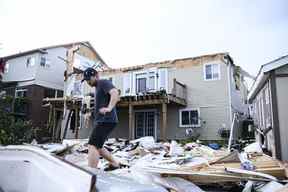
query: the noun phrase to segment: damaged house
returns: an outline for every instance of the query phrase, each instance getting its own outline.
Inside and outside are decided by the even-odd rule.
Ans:
[[[104,62],[96,52],[89,42],[76,42],[67,44],[45,47],[19,53],[1,58],[1,67],[3,70],[1,85],[0,89],[2,94],[7,95],[12,97],[25,98],[25,106],[23,105],[22,109],[17,114],[24,118],[32,121],[33,126],[41,128],[47,126],[49,108],[43,108],[42,106],[43,98],[62,98],[64,87],[63,75],[66,68],[68,50],[72,47],[78,45],[79,49],[74,59],[76,63],[94,63],[101,62],[105,64]],[[62,118],[62,111],[54,111],[55,118],[60,119]]]
[[[196,138],[204,140],[226,140],[229,136],[229,130],[233,127],[233,139],[235,140],[241,135],[241,122],[247,117],[248,111],[248,105],[246,104],[247,90],[244,80],[243,70],[234,64],[232,59],[227,52],[196,57],[172,60],[156,63],[152,63],[124,68],[103,70],[100,73],[101,78],[108,79],[112,81],[121,94],[121,100],[118,104],[117,108],[120,122],[110,137],[127,138],[132,139],[147,136],[152,136],[158,140],[173,139]],[[78,104],[76,108],[76,117],[80,122],[75,124],[73,121],[65,119],[74,128],[70,130],[68,124],[62,123],[62,134],[66,138],[87,138],[91,130],[91,123],[84,123],[91,114],[82,111],[92,111],[93,103],[86,96],[81,98],[82,104]],[[83,96],[95,90],[88,86],[85,81],[82,86]],[[88,107],[88,110],[83,110],[83,106]]]
[[[287,112],[288,104],[288,85],[288,55],[282,57],[261,66],[261,68],[257,76],[256,80],[251,89],[248,96],[249,100],[252,105],[251,107],[251,111],[256,129],[256,140],[261,143],[264,148],[271,152],[273,156],[279,159],[284,160],[288,160],[288,148],[287,150],[288,142],[287,138],[288,132],[287,126],[288,124]]]

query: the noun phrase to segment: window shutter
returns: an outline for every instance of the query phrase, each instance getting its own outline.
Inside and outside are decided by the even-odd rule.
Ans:
[[[158,69],[158,90],[164,90],[162,89],[166,90],[167,93],[168,90],[168,72],[167,68],[162,68]]]
[[[132,92],[131,81],[132,83],[132,75],[129,73],[128,73],[124,75],[123,80],[123,86],[122,95],[130,95]]]

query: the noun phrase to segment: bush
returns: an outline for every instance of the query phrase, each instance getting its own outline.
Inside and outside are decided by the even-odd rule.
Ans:
[[[11,110],[10,111],[11,107],[12,101],[9,96],[6,98],[0,98],[0,145],[19,144],[23,144],[23,142],[31,142],[32,139],[34,135],[34,130],[30,121],[27,121],[18,117],[14,116]]]

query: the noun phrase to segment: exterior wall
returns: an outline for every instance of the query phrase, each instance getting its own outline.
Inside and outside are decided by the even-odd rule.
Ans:
[[[40,85],[44,87],[52,88],[60,90],[63,90],[64,86],[64,80],[63,82],[64,77],[64,73],[66,66],[64,61],[58,58],[58,56],[65,58],[67,49],[62,47],[57,48],[48,49],[46,54],[39,54],[38,71],[37,69],[35,84]],[[41,56],[45,57],[48,62],[49,67],[44,67],[40,66],[40,60]]]
[[[40,128],[46,125],[48,118],[48,110],[49,109],[40,107],[41,105],[42,107],[42,101],[44,96],[45,90],[45,88],[37,85],[31,85],[27,86],[21,87],[27,89],[28,108],[27,115],[27,119],[31,120],[32,123],[34,127],[36,127]]]
[[[275,71],[277,75],[278,74],[288,74],[288,65],[284,65],[284,66],[279,68]]]
[[[229,69],[223,59],[224,58],[219,56],[214,58],[204,59],[199,58],[194,60],[185,59],[176,61],[163,66],[160,63],[159,67],[168,67],[168,93],[172,93],[173,85],[173,80],[174,78],[181,83],[185,84],[187,87],[187,108],[200,108],[200,114],[201,126],[192,128],[193,135],[200,134],[200,139],[209,140],[217,140],[222,139],[218,134],[219,129],[222,128],[230,129],[231,120],[229,96],[228,79],[227,70]],[[168,105],[167,112],[167,139],[180,139],[192,136],[186,134],[186,128],[179,127],[179,110],[184,108],[174,105]],[[235,89],[235,83],[233,77],[233,70],[231,67],[230,71],[231,79],[231,92],[231,96],[234,97],[232,103],[237,112],[246,110],[245,106],[242,105],[245,97],[241,91],[245,86],[241,87],[239,91]],[[116,70],[112,72],[104,72],[100,74],[101,77],[108,79],[112,76],[112,81],[115,86],[123,92],[123,83],[124,75],[130,73],[136,72],[138,70],[130,71],[126,71]],[[204,64],[220,64],[220,79],[218,80],[208,81],[204,80]],[[115,132],[111,135],[116,136],[128,136],[128,109],[121,109],[124,113],[121,112],[120,117],[120,123],[117,129],[119,132]],[[84,88],[85,92],[94,92],[94,90],[90,88],[85,84]],[[143,70],[141,67],[138,71]],[[159,110],[159,106],[155,107]]]
[[[273,121],[272,104],[271,91],[270,80],[268,80],[263,86],[263,87],[258,93],[253,101],[252,105],[253,107],[253,112],[252,117],[253,115],[254,123],[255,127],[259,129],[262,132],[268,129],[270,128],[268,127],[273,127]],[[259,132],[256,132],[256,140],[261,143],[262,143],[262,146],[272,153],[274,156],[275,154],[275,147],[274,149],[275,144],[273,131],[271,129],[263,138]]]
[[[23,56],[10,59],[6,62],[6,65],[9,65],[9,69],[8,72],[3,74],[3,77],[2,82],[19,81],[24,81],[31,80],[35,79],[36,75],[36,72],[39,66],[39,61],[40,63],[39,57],[40,53],[33,53],[35,54],[31,54]],[[27,58],[29,58],[30,57],[34,57],[35,59],[35,61],[34,66],[30,66],[28,67],[26,66]]]
[[[174,66],[168,68],[168,93],[172,92],[174,78],[180,82],[187,85],[187,108],[200,108],[201,128],[193,128],[193,130],[196,134],[200,133],[200,139],[213,140],[221,139],[218,135],[219,128],[230,128],[229,113],[229,103],[227,79],[227,66],[221,59],[215,59],[217,60],[203,61],[199,60],[198,64],[189,64],[190,60],[183,61],[179,61]],[[179,127],[179,110],[183,108],[176,106],[168,105],[167,139],[180,139],[189,137],[186,133],[186,128]],[[204,81],[204,63],[220,63],[220,80],[210,81]],[[101,78],[107,78],[111,77],[114,84],[118,89],[123,90],[123,72],[119,72],[115,74],[103,74]],[[125,127],[128,131],[128,111],[125,119],[126,123]],[[120,123],[122,120],[120,116]]]
[[[288,99],[287,101],[288,95],[288,90],[287,86],[288,82],[288,76],[286,77],[276,77],[276,89],[277,95],[278,115],[279,123],[280,135],[282,160],[288,160],[288,141],[287,137],[288,133],[288,116],[287,112],[288,106]],[[288,74],[288,65],[287,65],[283,67],[277,70],[276,69],[276,74]]]
[[[205,62],[208,63],[220,63],[220,80],[210,81],[204,81],[204,63],[200,63],[197,65],[193,65],[189,67],[178,68],[173,70],[169,70],[169,88],[171,88],[171,79],[176,78],[176,80],[187,85],[187,108],[200,108],[201,128],[193,128],[194,131],[200,133],[200,139],[210,140],[214,140],[221,139],[218,135],[218,129],[224,127],[228,129],[230,125],[229,120],[229,102],[227,80],[227,65],[223,61],[219,60]],[[175,109],[168,109],[173,111],[167,113],[173,117],[168,117],[168,133],[169,133],[168,137],[174,137],[176,136],[181,138],[185,137],[186,128],[179,127],[179,110]]]
[[[247,95],[248,91],[246,86],[243,81],[244,80],[240,81],[239,85],[239,89],[236,88],[236,83],[234,75],[235,66],[234,66],[227,70],[231,71],[230,72],[230,76],[231,82],[230,80],[231,86],[231,97],[232,111],[234,112],[238,112],[243,113],[246,115],[248,115],[248,106],[249,105],[245,104],[247,97]],[[241,76],[240,74],[240,78],[244,78]]]

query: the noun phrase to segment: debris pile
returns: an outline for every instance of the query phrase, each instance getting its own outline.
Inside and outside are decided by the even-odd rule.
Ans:
[[[112,153],[115,158],[128,167],[111,171],[112,174],[124,176],[145,183],[154,184],[163,186],[171,191],[202,191],[206,189],[213,192],[216,186],[221,186],[224,191],[241,191],[245,192],[256,191],[262,192],[285,191],[288,187],[285,185],[287,181],[287,170],[282,163],[263,153],[259,143],[253,143],[246,147],[243,152],[234,151],[230,152],[225,148],[220,148],[214,145],[207,146],[196,142],[183,144],[180,144],[175,141],[156,143],[153,137],[145,137],[138,139],[129,141],[124,139],[110,139],[106,141],[104,147]],[[48,144],[39,146],[50,152],[62,156],[65,160],[82,167],[87,167],[88,139],[82,140],[64,140],[62,144]],[[108,162],[101,158],[99,167],[102,171],[108,166]],[[238,189],[231,189],[237,185]]]

